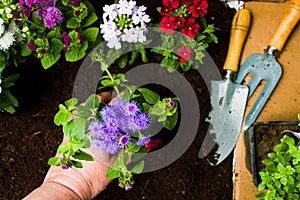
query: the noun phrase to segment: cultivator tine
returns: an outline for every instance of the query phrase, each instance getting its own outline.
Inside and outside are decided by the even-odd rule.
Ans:
[[[264,54],[263,56],[259,54],[254,54],[247,59],[244,63],[239,72],[235,80],[238,83],[242,83],[247,75],[251,74],[252,76],[250,80],[247,84],[249,88],[248,101],[258,86],[262,81],[265,81],[265,84],[262,90],[246,118],[244,125],[242,129],[244,131],[248,129],[256,120],[257,118],[278,82],[281,76],[282,72],[281,66],[276,62],[274,57],[268,54]]]

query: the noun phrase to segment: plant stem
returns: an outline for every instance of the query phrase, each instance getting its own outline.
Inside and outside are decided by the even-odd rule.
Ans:
[[[107,73],[112,82],[114,82],[114,78],[113,77],[107,68],[105,70]],[[118,97],[121,98],[120,92],[119,91],[116,85],[114,85],[113,88],[114,88],[116,92]]]

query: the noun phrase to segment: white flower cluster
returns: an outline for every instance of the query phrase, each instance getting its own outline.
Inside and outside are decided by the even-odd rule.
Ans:
[[[120,0],[118,4],[105,5],[103,9],[104,10],[103,19],[103,24],[100,25],[101,31],[103,35],[104,40],[108,42],[108,47],[111,48],[120,49],[121,45],[120,41],[131,43],[143,42],[146,41],[146,31],[147,33],[146,24],[150,21],[150,17],[145,13],[146,7],[144,6],[137,6],[135,1]]]
[[[9,49],[14,43],[15,42],[22,42],[23,38],[21,35],[20,29],[15,25],[10,25],[6,31],[5,22],[1,17],[0,19],[0,50],[5,51]],[[11,10],[7,9],[6,10],[7,14],[10,14]]]
[[[228,0],[227,3],[227,5],[231,8],[235,9],[237,11],[244,8],[244,1],[240,0]]]

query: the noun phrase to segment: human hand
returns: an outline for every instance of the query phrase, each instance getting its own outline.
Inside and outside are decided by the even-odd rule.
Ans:
[[[48,171],[43,183],[40,187],[36,189],[23,199],[27,200],[32,199],[36,200],[43,199],[65,199],[92,199],[104,189],[110,183],[112,179],[107,179],[106,174],[108,167],[112,165],[116,157],[111,157],[103,151],[97,150],[92,148],[88,148],[83,150],[93,156],[94,161],[82,161],[83,168],[72,168],[64,169],[61,167],[51,166]],[[100,102],[107,102],[111,97],[111,93],[105,92],[98,95],[98,97]],[[64,136],[63,142],[67,142],[68,138]]]

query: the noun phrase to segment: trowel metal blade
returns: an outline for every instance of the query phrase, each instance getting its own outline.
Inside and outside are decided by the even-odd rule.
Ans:
[[[231,152],[234,148],[236,144],[239,137],[244,114],[249,88],[246,86],[234,83],[231,79],[225,79],[221,81],[211,81],[211,100],[212,110],[207,121],[211,123],[212,127],[210,130],[210,134],[213,135],[217,146],[217,149],[214,155],[214,160],[209,162],[213,165],[217,165],[225,159]]]

